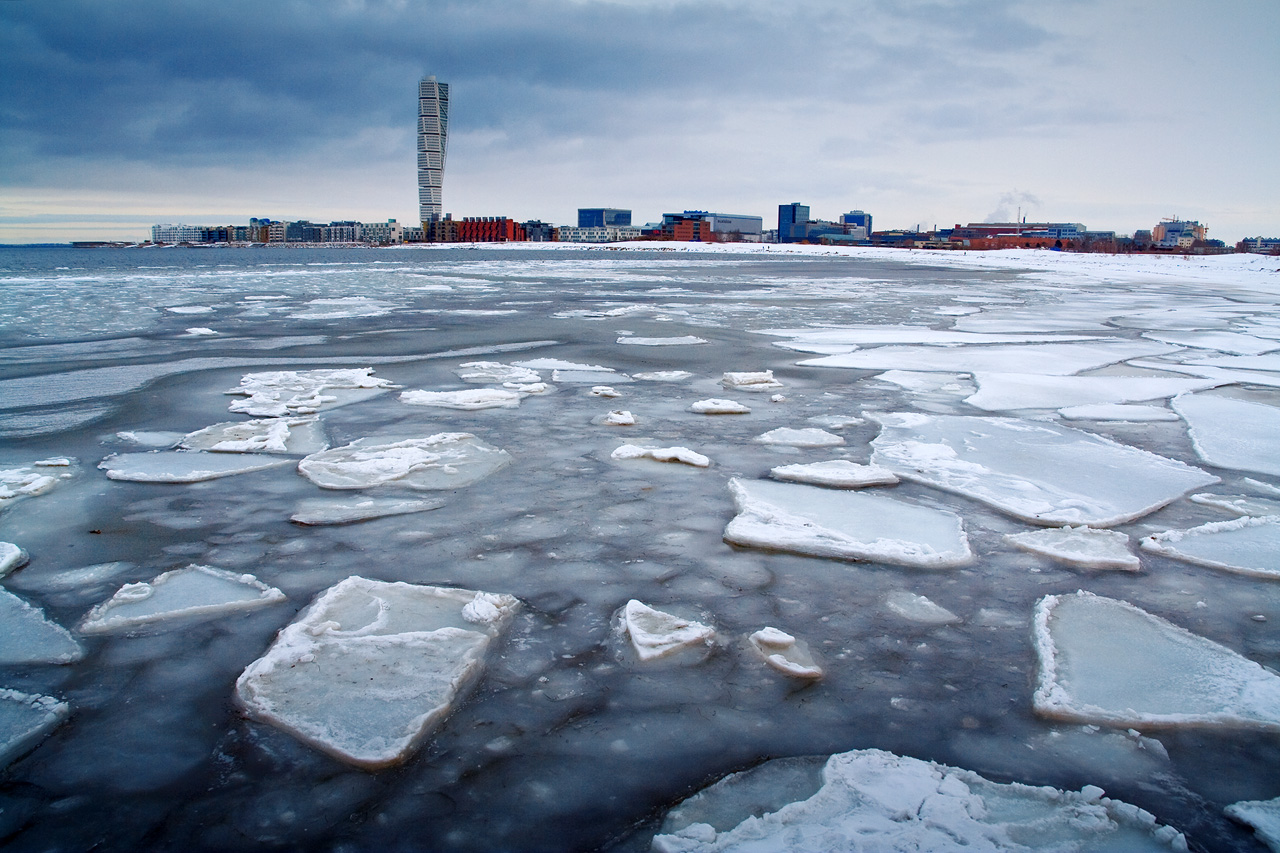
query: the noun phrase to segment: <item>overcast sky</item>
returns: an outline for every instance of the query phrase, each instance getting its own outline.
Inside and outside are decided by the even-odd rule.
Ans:
[[[853,0],[772,2],[697,0],[405,0],[332,2],[237,0],[0,0],[0,242],[146,238],[152,223],[243,224],[250,217],[416,221],[416,83],[426,73],[451,84],[450,133],[443,206],[456,217],[501,215],[575,225],[578,206],[629,207],[637,224],[686,208],[759,215],[773,228],[779,203],[804,201],[818,219],[860,208],[874,214],[876,229],[1029,217],[1128,233],[1171,215],[1201,220],[1219,240],[1280,233],[1280,3],[1099,0]]]

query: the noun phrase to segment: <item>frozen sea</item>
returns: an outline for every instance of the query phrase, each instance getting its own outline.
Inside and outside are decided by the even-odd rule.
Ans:
[[[66,703],[66,718],[15,745],[0,776],[0,842],[6,850],[647,850],[668,808],[726,775],[774,759],[872,748],[974,771],[989,779],[1074,790],[1093,784],[1183,832],[1192,850],[1266,850],[1250,829],[1223,814],[1232,802],[1280,798],[1280,728],[1199,720],[1138,730],[1038,716],[1032,702],[1039,672],[1032,614],[1041,598],[1083,591],[1126,602],[1267,668],[1280,671],[1280,581],[1138,548],[1142,538],[1236,518],[1220,505],[1280,506],[1279,444],[1268,425],[1280,404],[1280,261],[1254,256],[1134,259],[1024,252],[978,254],[730,247],[711,252],[678,245],[625,248],[0,250],[0,495],[0,537],[28,555],[0,584],[44,617],[3,627],[23,643],[79,644],[78,657],[0,663],[0,687]],[[357,768],[245,713],[236,700],[236,680],[315,596],[351,576],[515,595],[522,608],[486,652],[480,679],[414,753],[386,770]],[[372,446],[461,432],[511,457],[444,488],[391,478],[357,491],[325,489],[297,470],[303,452],[265,457],[272,465],[187,483],[108,478],[103,459],[166,470],[183,435],[258,416],[228,411],[246,374],[367,369],[396,388],[348,390],[296,416],[329,447]],[[86,615],[121,589],[194,564],[246,576],[285,595],[250,608],[197,612],[105,634],[77,630]],[[886,498],[857,519],[822,510],[821,486],[772,487],[743,517],[779,534],[775,548],[727,545],[724,530],[739,512],[728,482],[766,480],[774,467],[831,461],[888,465],[902,481],[863,490]],[[1106,571],[1024,550],[1004,537],[1065,524],[1089,524],[1126,534],[1140,570]],[[716,630],[698,654],[641,661],[619,633],[619,612],[632,600]],[[798,679],[765,664],[746,638],[768,626],[804,641],[824,676]],[[973,558],[960,565],[911,562],[937,531],[916,518],[959,518]],[[292,515],[340,500],[374,500],[390,514],[356,523],[295,524]],[[1176,664],[1094,635],[1092,647],[1180,684]],[[886,562],[831,558],[830,541],[879,536]],[[622,444],[701,453],[708,466],[612,456]],[[474,382],[458,376],[470,362],[501,362],[518,381]],[[775,443],[757,438],[777,429],[820,430],[843,441]],[[1249,555],[1280,571],[1273,524],[1254,525],[1267,537]],[[750,411],[708,415],[689,408],[698,401],[729,399]],[[413,405],[404,392],[508,391],[424,397],[456,405]],[[723,382],[724,374],[768,372],[774,382]],[[1189,706],[1219,702],[1188,681]]]

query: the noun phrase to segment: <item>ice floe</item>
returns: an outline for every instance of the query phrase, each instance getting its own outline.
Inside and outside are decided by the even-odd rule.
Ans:
[[[241,453],[271,453],[304,455],[326,449],[327,443],[322,428],[317,417],[281,417],[217,424],[184,436],[178,446],[183,449]]]
[[[339,525],[360,522],[384,517],[415,513],[437,509],[444,505],[443,500],[406,500],[390,498],[364,498],[353,500],[331,499],[311,499],[300,502],[290,520],[300,525],[309,526]]]
[[[615,426],[632,426],[637,423],[637,419],[630,411],[624,410],[612,410],[605,415],[600,419],[600,423],[604,425]]]
[[[1174,530],[1158,533],[1142,539],[1141,548],[1186,562],[1263,578],[1280,579],[1280,515],[1258,517],[1244,517],[1222,522],[1213,522],[1186,530]]]
[[[236,696],[248,715],[277,727],[339,759],[367,769],[379,769],[405,760],[453,709],[479,675],[489,643],[503,632],[520,605],[513,596],[458,589],[376,581],[353,576],[324,591],[290,624],[281,630],[266,653],[247,667],[237,681]]]
[[[1056,424],[987,417],[929,415],[916,413],[882,413],[869,415],[883,427],[873,443],[872,463],[894,470],[900,477],[971,497],[1024,520],[1048,526],[1075,524],[1109,527],[1139,518],[1195,489],[1217,481],[1217,477],[1183,463],[1089,433]]]
[[[734,414],[749,414],[751,410],[748,406],[731,400],[719,399],[707,399],[698,401],[690,405],[689,410],[694,413],[711,415]]]
[[[498,362],[479,361],[460,364],[454,372],[462,381],[481,384],[494,383],[533,383],[541,381],[541,376],[537,371],[526,367],[505,364]]]
[[[83,655],[83,649],[66,629],[48,619],[42,610],[6,590],[0,589],[0,640],[0,665],[43,663],[65,664],[79,660]]]
[[[1105,404],[1125,403],[1168,398],[1182,393],[1210,388],[1218,383],[1211,380],[1140,376],[1049,376],[1031,373],[1000,373],[978,372],[973,375],[979,387],[978,392],[966,398],[964,402],[987,411],[1058,408]]]
[[[16,501],[46,493],[55,487],[60,480],[70,478],[72,474],[57,470],[67,466],[50,466],[36,462],[30,464],[4,468],[0,469],[0,510]]]
[[[835,488],[860,488],[877,485],[890,485],[898,483],[899,479],[892,471],[878,466],[858,464],[847,460],[831,460],[819,462],[778,466],[770,469],[770,476],[775,479]]]
[[[783,383],[775,379],[772,370],[750,372],[724,372],[720,384],[727,388],[753,392],[764,392],[783,387]]]
[[[1069,420],[1119,421],[1142,422],[1164,422],[1180,420],[1179,416],[1171,410],[1154,406],[1118,404],[1094,404],[1065,407],[1058,410],[1059,415]]]
[[[806,679],[815,679],[823,677],[823,670],[814,660],[806,644],[791,635],[773,627],[766,627],[749,635],[748,640],[750,644],[764,659],[768,665],[789,676]]]
[[[323,407],[332,407],[354,402],[396,387],[386,380],[372,376],[373,368],[351,369],[319,369],[306,371],[278,371],[244,374],[239,387],[224,392],[229,395],[242,395],[248,399],[232,402],[229,411],[260,417],[281,417],[289,415],[311,414]]]
[[[403,391],[399,398],[401,402],[412,405],[446,408],[470,411],[494,408],[517,408],[522,398],[521,394],[513,390],[481,388],[446,392],[435,392],[419,390]]]
[[[1280,500],[1269,498],[1244,495],[1222,495],[1206,493],[1192,494],[1189,499],[1193,502],[1223,510],[1238,516],[1255,516],[1280,515]]]
[[[1257,837],[1273,851],[1280,853],[1280,798],[1263,801],[1240,801],[1227,806],[1224,811],[1229,816],[1253,828]]]
[[[1232,398],[1205,394],[1188,394],[1175,397],[1171,403],[1174,410],[1186,421],[1195,451],[1205,463],[1223,468],[1276,475],[1280,475],[1280,408]]]
[[[279,590],[264,584],[252,575],[232,572],[208,566],[193,565],[186,568],[165,572],[150,581],[126,584],[109,599],[90,610],[78,627],[79,632],[86,634],[108,633],[128,630],[168,620],[194,616],[206,617],[259,608],[284,600],[286,596]]]
[[[1046,375],[1068,375],[1140,357],[1165,354],[1174,351],[1172,347],[1154,342],[1136,341],[1097,341],[1078,343],[943,347],[939,346],[888,346],[800,361],[803,366],[881,370],[964,372],[972,373],[982,371],[1003,372],[1015,367],[1024,372]]]
[[[156,448],[171,448],[184,438],[186,434],[170,431],[136,430],[117,432],[114,437],[120,441],[142,446]]]
[[[676,462],[697,467],[709,467],[710,459],[706,456],[683,446],[661,447],[648,447],[630,444],[625,444],[612,451],[611,458],[617,460],[647,459],[665,463]]]
[[[842,437],[818,428],[798,428],[780,427],[756,436],[754,440],[760,443],[774,445],[782,445],[798,447],[826,447],[842,445],[846,442]]]
[[[70,705],[51,696],[24,693],[16,690],[0,688],[0,768],[3,768],[32,748],[50,731],[61,723],[70,714]]]
[[[1081,591],[1073,594],[1045,596],[1035,607],[1033,636],[1040,667],[1033,703],[1038,714],[1056,719],[1139,729],[1151,726],[1233,726],[1280,731],[1280,677],[1227,648],[1166,621],[1131,604]]]
[[[509,464],[511,457],[506,451],[490,446],[469,433],[440,433],[427,437],[391,441],[375,438],[360,439],[345,446],[310,455],[298,462],[298,471],[320,487],[332,489],[360,489],[386,485],[393,485],[422,490],[452,489],[472,484]]]
[[[686,345],[707,344],[708,340],[687,334],[686,336],[656,337],[622,336],[615,341],[619,344],[645,346],[671,346]]]
[[[219,333],[216,331],[207,327],[192,327],[185,330],[186,334],[195,337],[217,336]]]
[[[1077,850],[1186,851],[1186,840],[1175,828],[1159,825],[1153,815],[1135,806],[1105,796],[1103,789],[1088,784],[1078,792],[1015,783],[996,783],[967,770],[868,748],[830,756],[815,775],[813,764],[803,759],[780,759],[728,777],[672,808],[652,843],[655,853],[713,853],[717,851],[854,851],[934,851],[963,849],[979,851]]]
[[[1213,350],[1238,355],[1258,355],[1280,349],[1280,343],[1246,334],[1216,330],[1202,331],[1151,331],[1143,333],[1143,337],[1162,342],[1182,346]]]
[[[633,599],[624,606],[621,616],[621,626],[628,638],[632,648],[641,661],[649,661],[673,655],[686,648],[708,646],[716,634],[712,627],[659,610]]]
[[[806,485],[734,478],[728,483],[738,513],[725,528],[724,539],[730,544],[848,560],[872,561],[928,568],[945,568],[969,564],[973,559],[961,518],[950,512],[909,504],[883,495],[823,489]]]
[[[573,371],[599,373],[615,373],[615,369],[604,366],[579,363],[553,358],[540,358],[515,362],[515,366],[536,370],[548,370]]]
[[[6,542],[0,542],[0,577],[4,577],[14,570],[26,564],[28,560],[28,556],[26,552],[14,543]]]
[[[679,370],[670,370],[666,371],[657,371],[641,372],[633,374],[634,378],[646,381],[669,382],[675,382],[690,378],[693,374],[687,371]]]
[[[603,385],[592,386],[589,393],[593,396],[605,398],[616,398],[623,395],[611,386]]]
[[[1024,550],[1044,556],[1072,566],[1095,569],[1116,569],[1134,571],[1140,570],[1140,559],[1128,550],[1129,536],[1121,532],[1097,529],[1085,526],[1051,528],[1006,535],[1005,540]]]
[[[927,597],[904,590],[894,590],[886,595],[885,605],[888,610],[898,616],[913,622],[928,625],[944,625],[957,623],[962,620],[955,613],[937,604]]]
[[[99,465],[109,479],[139,482],[164,483],[191,483],[262,470],[291,463],[292,459],[253,454],[230,454],[180,450],[137,453],[114,454],[105,458]]]

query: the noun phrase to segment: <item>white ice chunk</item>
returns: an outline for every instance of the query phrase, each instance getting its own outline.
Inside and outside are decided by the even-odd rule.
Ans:
[[[757,392],[763,392],[782,387],[782,383],[774,378],[772,370],[751,372],[725,372],[720,383],[725,387],[744,391]]]
[[[646,381],[671,382],[681,381],[690,378],[693,374],[687,371],[679,370],[670,370],[666,371],[654,371],[637,373],[633,374],[634,378]]]
[[[764,659],[768,665],[790,676],[807,679],[817,679],[823,677],[823,670],[814,660],[806,644],[791,635],[773,627],[766,627],[749,635],[748,639],[751,645]]]
[[[1238,516],[1255,516],[1280,515],[1280,500],[1246,495],[1222,495],[1206,493],[1192,494],[1189,499],[1193,502],[1224,510]]]
[[[12,502],[46,493],[56,486],[60,480],[71,475],[52,473],[33,463],[33,464],[0,469],[0,510]]]
[[[655,337],[624,336],[617,339],[618,344],[645,346],[671,346],[705,344],[709,342],[705,339],[690,335],[685,336]]]
[[[1051,528],[1006,535],[1005,540],[1022,549],[1071,565],[1085,568],[1136,571],[1140,569],[1140,559],[1128,550],[1129,535],[1116,531],[1102,530],[1085,526]]]
[[[1280,677],[1227,648],[1170,623],[1128,603],[1081,591],[1074,594],[1045,596],[1035,607],[1033,637],[1040,666],[1033,704],[1038,714],[1056,719],[1146,730],[1150,726],[1235,726],[1280,731]]]
[[[1120,404],[1095,404],[1066,407],[1058,410],[1060,415],[1069,420],[1121,421],[1140,422],[1163,422],[1179,420],[1179,415],[1162,407]]]
[[[282,417],[216,424],[184,436],[179,445],[182,449],[242,453],[272,453],[304,455],[324,450],[328,446],[317,417],[289,418]]]
[[[711,464],[709,458],[688,448],[679,446],[667,447],[646,447],[629,444],[624,444],[614,450],[611,454],[611,458],[616,460],[649,459],[660,462],[678,462],[697,467],[707,467]]]
[[[885,604],[889,611],[907,620],[928,625],[942,625],[958,623],[960,619],[955,613],[937,604],[925,596],[919,595],[903,590],[895,590],[886,595]]]
[[[192,327],[185,330],[188,335],[195,336],[215,336],[219,334],[218,332],[207,327]]]
[[[843,429],[848,427],[861,425],[865,423],[865,419],[857,416],[849,415],[821,415],[809,418],[810,422],[822,427],[830,429]]]
[[[1175,350],[1171,346],[1145,341],[1098,341],[1081,343],[974,346],[886,346],[801,361],[800,365],[879,370],[901,370],[959,372],[993,371],[1004,372],[1015,368],[1023,372],[1047,375],[1067,375],[1124,361],[1132,358],[1165,354]]]
[[[1218,481],[1213,475],[1176,461],[1089,433],[1054,424],[988,417],[940,416],[912,413],[870,414],[883,428],[873,443],[872,463],[894,470],[901,477],[965,495],[1032,523],[1052,526],[1075,523],[1108,528],[1140,517],[1166,505],[1192,489]]]
[[[524,383],[518,382],[507,382],[503,383],[503,387],[508,390],[514,391],[524,396],[545,395],[551,393],[555,389],[550,384],[541,381]]]
[[[28,560],[28,556],[26,552],[14,543],[0,542],[0,577],[4,577],[14,570],[26,564]]]
[[[0,665],[42,663],[64,664],[79,660],[83,655],[83,649],[66,629],[48,619],[42,610],[6,590],[0,589]]]
[[[23,693],[12,689],[0,688],[0,768],[4,767],[32,748],[51,730],[60,724],[70,713],[70,705],[51,696]]]
[[[206,617],[259,608],[284,600],[285,596],[281,591],[265,584],[252,575],[232,572],[208,566],[193,565],[186,568],[163,573],[150,581],[126,584],[109,599],[93,608],[83,619],[78,629],[83,634],[108,633],[129,630],[145,625],[177,618],[197,616]]]
[[[764,444],[793,446],[798,447],[825,447],[841,445],[845,443],[845,439],[837,435],[818,428],[798,428],[780,427],[757,436],[754,440]]]
[[[1258,517],[1244,517],[1222,522],[1213,522],[1186,530],[1173,530],[1155,534],[1142,540],[1141,547],[1146,550],[1191,563],[1262,578],[1280,579],[1280,515]]]
[[[1126,403],[1168,398],[1181,393],[1213,387],[1217,383],[1211,380],[1140,376],[1048,376],[1041,374],[976,372],[974,376],[980,391],[964,399],[966,403],[987,411],[1056,408],[1103,404]]]
[[[384,517],[415,513],[437,509],[444,505],[443,500],[405,500],[389,498],[366,498],[357,500],[329,499],[312,499],[301,501],[290,520],[297,524],[309,526],[336,525],[359,522]]]
[[[1253,828],[1257,837],[1273,851],[1280,853],[1280,798],[1263,801],[1240,801],[1227,806],[1224,811],[1229,816]]]
[[[862,560],[930,568],[945,568],[968,564],[973,559],[960,517],[950,512],[910,504],[880,495],[823,489],[810,486],[759,480],[747,481],[734,478],[728,482],[738,513],[724,530],[724,539],[731,544],[848,560]]]
[[[601,419],[601,423],[605,425],[616,426],[634,426],[637,422],[635,417],[630,411],[624,410],[613,410],[608,413]]]
[[[540,373],[529,368],[496,362],[479,361],[463,363],[454,372],[462,381],[481,384],[494,383],[535,383],[541,380]]]
[[[864,465],[845,460],[831,460],[811,463],[780,466],[771,469],[770,474],[775,479],[835,488],[858,488],[877,485],[891,485],[899,482],[899,478],[890,470],[875,465]]]
[[[246,668],[237,682],[237,699],[249,715],[277,727],[339,759],[366,769],[379,769],[405,760],[453,709],[479,675],[490,640],[503,632],[520,603],[512,597],[457,589],[375,581],[353,576],[322,592],[292,623],[281,630],[265,654]]]
[[[623,395],[611,386],[601,385],[591,387],[590,395],[605,398],[616,398]]]
[[[726,778],[672,809],[651,846],[655,853],[718,853],[722,851],[941,851],[966,850],[1007,853],[1035,850],[1070,851],[1186,851],[1186,839],[1175,829],[1157,824],[1153,815],[1127,803],[1105,797],[1102,789],[1090,785],[1078,792],[1014,783],[994,783],[971,771],[872,749],[832,755],[814,779],[806,767],[786,758]],[[775,791],[760,787],[772,781]],[[754,776],[767,779],[753,784]]]
[[[291,463],[292,459],[250,454],[230,454],[189,451],[159,451],[154,452],[114,454],[105,458],[98,467],[106,471],[106,477],[115,480],[160,483],[191,483],[256,471]]]
[[[1170,405],[1186,421],[1194,448],[1202,460],[1217,467],[1276,475],[1280,475],[1280,408],[1216,395],[1187,395],[1176,396]]]
[[[513,390],[481,388],[446,392],[435,392],[419,390],[403,391],[399,398],[402,402],[410,405],[429,406],[470,411],[493,408],[517,408],[523,395]]]
[[[722,399],[708,399],[694,402],[690,407],[691,412],[710,415],[733,414],[749,414],[751,410],[748,406],[734,401]]]
[[[622,617],[622,626],[629,638],[632,647],[642,662],[671,655],[685,648],[710,643],[716,633],[712,627],[658,610],[633,599],[624,606]]]
[[[308,456],[298,463],[298,471],[320,487],[334,489],[359,489],[385,485],[394,485],[423,490],[450,489],[470,485],[509,464],[511,457],[506,451],[490,446],[469,433],[440,433],[425,438],[409,439],[387,443],[380,439],[365,438],[344,446]]]
[[[332,407],[366,398],[387,389],[396,387],[386,380],[372,377],[373,368],[352,369],[320,369],[305,371],[277,371],[245,374],[242,378],[240,386],[224,392],[230,395],[242,395],[248,398],[230,404],[230,411],[261,417],[280,417],[293,414],[310,414],[322,407]]]

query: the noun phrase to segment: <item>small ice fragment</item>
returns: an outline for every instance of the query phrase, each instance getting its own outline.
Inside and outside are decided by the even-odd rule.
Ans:
[[[52,457],[47,459],[37,460],[31,464],[36,467],[46,467],[64,468],[72,466],[72,460],[67,457]]]
[[[678,462],[697,467],[708,467],[711,459],[687,448],[678,446],[661,448],[657,447],[644,447],[636,445],[626,444],[615,449],[611,454],[611,458],[617,460],[640,459],[650,459],[660,462]]]
[[[770,401],[774,403],[781,403],[787,401],[785,395],[779,394],[774,394],[770,397]]]
[[[821,678],[824,672],[813,659],[806,645],[781,630],[770,627],[766,627],[748,636],[750,644],[764,659],[767,664],[783,673],[797,678],[814,679]]]
[[[886,607],[895,614],[905,619],[922,624],[931,625],[943,625],[957,623],[961,621],[957,615],[926,597],[903,590],[894,590],[887,595],[885,601]]]
[[[325,449],[327,445],[317,417],[307,417],[258,419],[240,422],[220,423],[186,435],[179,444],[180,449],[238,453],[271,453],[304,455]]]
[[[1227,806],[1224,810],[1228,816],[1253,828],[1257,837],[1273,851],[1280,853],[1280,797],[1270,800],[1240,801]]]
[[[848,427],[861,425],[866,422],[864,418],[850,415],[821,415],[808,418],[809,421],[820,427],[824,427],[828,429],[843,429]]]
[[[824,447],[842,445],[846,439],[818,428],[806,428],[798,429],[786,427],[780,427],[757,436],[754,440],[764,444],[793,446],[798,447]]]
[[[636,418],[630,411],[622,410],[613,410],[603,417],[602,423],[606,425],[617,426],[631,426],[636,424]]]
[[[531,396],[537,396],[549,394],[555,389],[548,383],[539,381],[539,382],[522,383],[518,382],[503,382],[503,388],[509,390],[514,391],[522,395]]]
[[[1114,569],[1137,571],[1141,568],[1139,558],[1128,551],[1129,536],[1121,532],[1097,529],[1084,526],[1049,528],[1016,534],[1006,534],[1005,540],[1022,549],[1074,566],[1095,569]]]
[[[14,570],[26,564],[28,560],[28,555],[24,550],[15,544],[7,542],[0,542],[0,577],[4,577]]]
[[[204,306],[192,305],[190,306],[178,306],[166,307],[165,310],[172,313],[183,315],[194,315],[211,313],[215,310],[209,306]]]
[[[774,379],[772,369],[758,372],[725,372],[721,381],[722,386],[752,392],[763,392],[782,387],[782,383]]]
[[[637,373],[633,374],[633,378],[647,381],[670,382],[681,381],[685,379],[690,378],[693,374],[689,372],[680,370],[671,370],[669,371],[654,371]]]
[[[217,336],[219,333],[212,329],[205,327],[192,327],[185,330],[188,335],[195,336]]]
[[[631,646],[643,662],[667,656],[687,647],[709,643],[715,635],[714,628],[658,610],[633,599],[623,609],[623,627],[630,639]]]
[[[615,398],[623,395],[610,386],[600,385],[591,387],[590,395],[607,398]]]
[[[470,389],[448,392],[434,392],[419,390],[403,391],[399,398],[401,402],[412,405],[439,407],[469,411],[493,408],[516,408],[520,405],[521,393],[506,389]]]
[[[310,455],[298,463],[298,471],[320,487],[332,489],[360,489],[383,485],[395,485],[424,490],[459,488],[471,484],[508,465],[512,457],[503,450],[490,446],[468,433],[441,433],[424,438],[378,443],[385,440],[366,438],[341,447]]]
[[[624,336],[617,339],[618,344],[646,346],[669,346],[705,344],[709,342],[705,339],[690,335],[685,336],[655,337]]]
[[[692,403],[689,410],[695,413],[711,415],[730,414],[747,414],[751,411],[749,407],[735,401],[720,399],[707,399]]]
[[[476,592],[473,600],[464,606],[462,612],[463,617],[467,622],[479,624],[498,624],[510,617],[518,608],[518,601],[509,595],[483,592]]]
[[[302,501],[290,519],[294,523],[307,526],[340,525],[370,520],[384,517],[415,513],[437,509],[445,505],[443,500],[405,500],[389,498],[366,498],[354,500],[334,499],[310,499]]]
[[[462,381],[481,384],[494,383],[537,383],[542,378],[538,372],[527,367],[509,365],[498,362],[479,361],[460,364],[454,372]]]
[[[128,630],[157,622],[184,617],[199,616],[206,617],[252,609],[282,601],[286,598],[280,590],[266,585],[252,575],[227,571],[208,566],[193,565],[187,568],[166,572],[146,583],[126,584],[111,598],[95,607],[85,616],[78,629],[83,634],[96,634]]]
[[[70,705],[51,696],[23,693],[16,690],[0,688],[0,768],[4,767],[32,748],[51,730],[61,723],[70,713]]]
[[[291,463],[292,459],[253,454],[230,454],[189,451],[159,451],[155,452],[114,454],[105,458],[99,465],[109,479],[139,482],[164,483],[192,483],[261,470]]]
[[[1186,530],[1173,530],[1155,534],[1143,539],[1140,545],[1143,549],[1187,562],[1261,578],[1280,579],[1280,563],[1276,560],[1280,551],[1280,516],[1246,517],[1228,521],[1213,522]]]
[[[891,485],[899,482],[899,478],[890,470],[875,465],[863,465],[846,460],[832,460],[819,462],[772,467],[770,474],[775,479],[835,488],[858,488],[877,485]]]
[[[0,589],[0,644],[0,665],[42,663],[66,664],[79,660],[84,653],[80,645],[65,628],[49,620],[42,610],[6,590]]]

